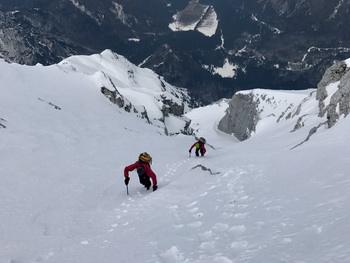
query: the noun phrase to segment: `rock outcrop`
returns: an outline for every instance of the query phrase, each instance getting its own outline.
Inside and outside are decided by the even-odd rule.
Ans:
[[[333,66],[326,70],[325,74],[321,80],[318,85],[317,93],[316,97],[319,102],[319,117],[327,116],[327,121],[328,127],[332,127],[337,121],[341,115],[347,116],[350,111],[350,68],[345,61],[339,61],[341,62],[336,62]]]
[[[242,141],[250,137],[251,133],[255,131],[256,125],[259,119],[258,105],[258,101],[254,97],[253,93],[244,94],[240,93],[236,93],[233,97],[229,104],[226,114],[221,120],[218,125],[218,129],[226,133],[230,134],[234,134],[235,137]]]
[[[323,77],[319,83],[317,89],[290,92],[284,91],[262,90],[258,89],[236,93],[231,100],[225,116],[219,122],[218,129],[228,134],[232,134],[238,139],[242,141],[247,139],[257,132],[257,127],[261,121],[265,121],[269,118],[274,118],[268,125],[273,125],[290,120],[291,127],[290,132],[294,132],[303,128],[307,127],[306,138],[300,143],[295,146],[297,146],[307,141],[322,127],[331,128],[338,122],[341,117],[346,117],[350,112],[350,58],[349,60],[337,62],[324,73]]]

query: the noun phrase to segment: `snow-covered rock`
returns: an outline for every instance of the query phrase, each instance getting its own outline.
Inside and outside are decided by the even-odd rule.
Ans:
[[[68,89],[77,86],[81,87],[82,92],[91,92],[91,89],[99,91],[99,95],[107,97],[106,102],[108,104],[108,99],[119,108],[129,113],[145,119],[148,123],[162,128],[166,135],[171,135],[186,132],[191,121],[183,115],[189,110],[189,105],[190,97],[184,89],[175,87],[164,81],[163,78],[148,69],[138,67],[131,63],[124,57],[114,53],[109,50],[106,50],[100,54],[96,54],[89,56],[73,56],[63,60],[59,64],[55,64],[50,66],[43,66],[39,64],[35,66],[26,66],[15,64],[10,64],[0,59],[0,66],[2,70],[0,77],[3,75],[15,86],[22,86],[24,82],[27,87],[36,86],[38,82],[46,82],[46,85],[54,86],[61,85]],[[67,110],[61,106],[63,102],[57,102],[52,98],[53,94],[49,95],[50,99],[42,95],[34,95],[42,102]],[[0,115],[0,128],[6,128],[6,121],[12,121],[3,119],[2,120]],[[19,78],[12,74],[6,72],[15,72],[21,77]],[[55,78],[46,79],[51,74],[55,76]]]
[[[290,131],[293,132],[305,127],[309,127],[302,130],[307,131],[304,142],[308,140],[321,127],[331,128],[339,119],[342,114],[345,118],[350,112],[350,72],[349,68],[350,60],[338,62],[326,71],[317,88],[303,91],[280,91],[256,89],[252,90],[239,92],[234,95],[231,100],[225,116],[219,121],[218,129],[226,133],[234,135],[238,139],[242,141],[263,130],[266,125],[277,125],[280,123],[288,121],[290,126]]]
[[[183,116],[189,108],[189,96],[185,90],[171,85],[164,81],[164,79],[150,70],[145,68],[141,68],[131,63],[124,57],[106,49],[103,53],[90,56],[73,56],[66,59],[59,63],[59,67],[67,72],[71,72],[91,76],[93,80],[100,89],[103,94],[112,102],[128,112],[132,111],[138,114],[141,118],[145,118],[150,123],[163,126],[166,134],[174,134],[186,131],[189,124],[189,120]],[[177,125],[174,127],[169,119],[176,120]],[[166,125],[172,125],[171,133]]]
[[[254,134],[265,129],[265,127],[278,122],[284,117],[289,119],[291,114],[288,111],[294,110],[297,105],[310,93],[310,90],[302,91],[279,91],[271,90],[253,89],[255,90],[242,91],[235,94],[229,103],[229,106],[224,117],[219,121],[218,129],[226,133],[233,134],[238,139],[242,141],[249,138]]]
[[[327,69],[323,77],[318,85],[317,94],[317,98],[319,102],[319,107],[320,111],[319,115],[320,117],[327,116],[327,122],[329,127],[332,127],[337,121],[341,115],[347,116],[350,111],[350,59],[346,61],[342,61],[335,63],[331,68]]]

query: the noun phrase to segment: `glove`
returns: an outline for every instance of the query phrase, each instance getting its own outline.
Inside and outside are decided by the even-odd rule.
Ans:
[[[129,177],[125,177],[124,181],[126,186],[127,184],[128,186],[128,184],[130,180],[130,178]]]
[[[158,187],[159,186],[153,186],[153,191],[156,191]]]
[[[191,153],[191,150],[188,151]]]

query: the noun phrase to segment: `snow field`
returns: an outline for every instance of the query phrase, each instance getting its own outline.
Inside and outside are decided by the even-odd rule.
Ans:
[[[198,137],[202,136],[207,139],[207,154],[204,158],[189,157],[188,149],[195,141],[192,135],[165,136],[161,128],[147,124],[132,113],[127,113],[110,103],[100,92],[93,77],[60,70],[54,67],[8,65],[2,61],[0,65],[1,82],[0,118],[6,121],[6,128],[0,128],[0,149],[3,154],[0,159],[0,262],[9,263],[45,262],[49,263],[144,262],[161,263],[184,262],[188,263],[269,262],[345,263],[350,261],[349,214],[350,181],[348,175],[350,159],[349,136],[350,122],[346,117],[331,129],[322,129],[307,142],[291,150],[297,144],[305,139],[308,129],[291,133],[291,121],[284,121],[271,127],[267,126],[245,142],[239,142],[231,136],[220,132],[215,128],[227,108],[227,100],[193,110],[186,115],[192,120],[192,127]],[[146,151],[153,157],[152,168],[158,177],[159,189],[154,192],[147,191],[139,184],[136,173],[131,173],[128,197],[123,179],[123,167],[136,161],[139,154]],[[309,126],[314,125],[311,117]]]

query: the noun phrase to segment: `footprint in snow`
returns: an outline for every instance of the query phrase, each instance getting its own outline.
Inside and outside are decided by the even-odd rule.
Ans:
[[[199,208],[197,207],[195,207],[189,210],[188,211],[188,212],[193,213],[197,211],[198,211]]]
[[[221,255],[223,254],[219,253],[216,256],[215,254],[215,258],[213,262],[218,263],[234,263],[234,261],[233,261],[227,257]]]
[[[202,222],[198,221],[193,223],[188,224],[189,227],[193,228],[197,228],[201,226],[202,224]]]
[[[241,234],[245,232],[246,230],[246,226],[244,225],[235,225],[237,226],[233,226],[227,230],[231,233],[236,234]]]
[[[199,247],[200,247],[200,249],[207,251],[212,251],[215,247],[215,242],[213,241],[207,241],[209,242],[205,242],[201,243]]]
[[[224,219],[228,219],[234,216],[234,214],[233,213],[225,212],[221,214],[221,218]]]
[[[246,218],[247,214],[245,213],[238,213],[234,215],[234,218],[238,219],[242,219]]]
[[[162,261],[163,262],[185,262],[186,260],[183,255],[180,251],[176,246],[172,246],[172,247],[163,253],[160,254],[160,258]]]
[[[226,224],[221,223],[217,223],[213,226],[212,230],[213,228],[213,231],[218,232],[224,232],[230,227]]]
[[[115,228],[119,226],[117,225],[119,224],[116,223],[112,224],[110,229],[107,230],[108,233],[109,231],[109,233],[114,231]]]
[[[231,243],[231,247],[238,250],[242,250],[246,248],[248,246],[248,242],[246,241],[235,241]]]
[[[184,227],[184,225],[180,224],[178,225],[173,225],[173,228],[176,229],[180,229]]]
[[[201,213],[197,213],[193,215],[192,216],[192,217],[197,218],[199,218],[203,216],[205,214]]]
[[[189,208],[197,204],[197,201],[195,201],[190,204],[186,206]]]
[[[207,230],[209,231],[206,231],[200,234],[199,235],[200,240],[204,242],[205,241],[209,241],[213,239],[213,231],[211,230]]]
[[[54,253],[53,252],[49,252],[44,255],[38,257],[35,261],[36,262],[42,262],[46,261],[53,256],[54,256]],[[18,261],[10,260],[10,263],[21,263]]]
[[[176,210],[180,207],[177,205],[172,205],[167,207],[172,210]]]
[[[241,200],[239,201],[244,201],[248,199],[250,197],[246,195],[244,196],[243,196],[239,198]]]
[[[290,238],[285,238],[281,240],[281,243],[284,244],[288,244],[292,242],[293,240]]]

